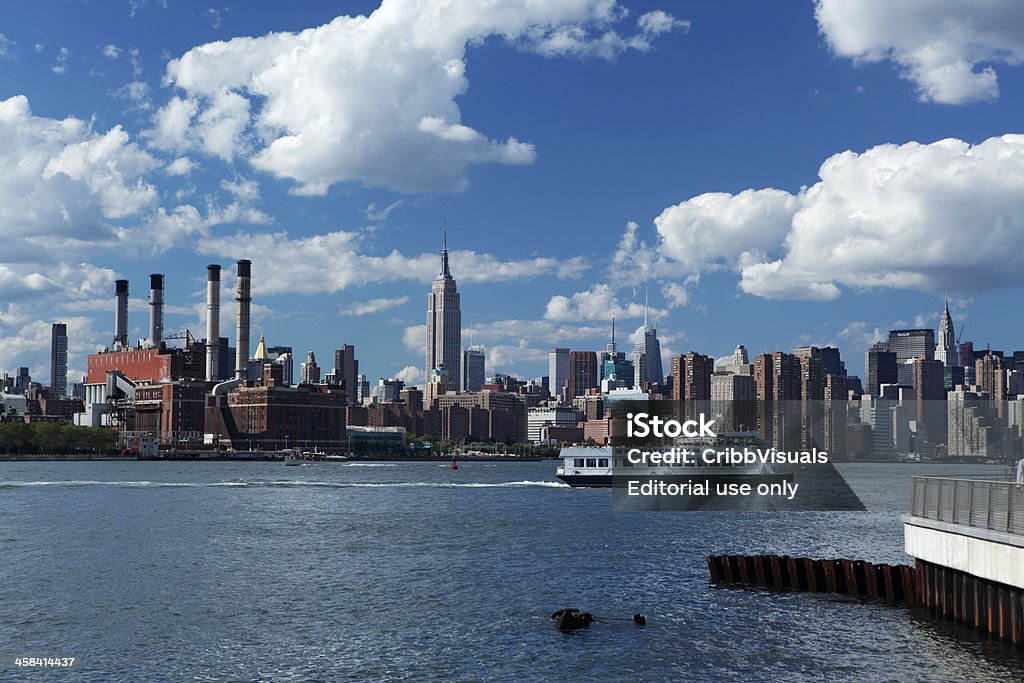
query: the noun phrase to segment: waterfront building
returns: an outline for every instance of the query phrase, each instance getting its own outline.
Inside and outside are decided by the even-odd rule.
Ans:
[[[443,237],[440,272],[433,282],[428,298],[426,321],[426,377],[430,379],[436,369],[443,367],[449,383],[457,385],[461,374],[462,351],[461,346],[461,321],[460,298],[455,280],[450,273],[445,231]]]
[[[298,387],[277,386],[274,381],[265,382],[260,386],[241,386],[227,393],[227,409],[231,416],[224,433],[218,434],[218,438],[226,437],[235,449],[248,450],[259,447],[267,451],[307,445],[335,450],[344,447],[346,434],[344,399],[342,392],[330,391],[327,385],[302,385]],[[277,374],[283,369],[272,365],[267,367],[268,374]]]
[[[451,434],[461,434],[465,437],[509,443],[521,442],[527,434],[526,406],[516,395],[505,392],[488,390],[468,393],[447,393],[438,398],[438,408],[442,414],[442,435],[448,429]]]
[[[53,323],[51,329],[50,370],[51,370],[50,387],[53,392],[62,397],[66,395],[67,383],[68,346],[67,327],[65,323]]]
[[[551,427],[576,427],[579,421],[579,412],[573,407],[559,406],[539,407],[530,409],[527,416],[527,437],[531,443],[538,444],[542,442],[544,428]]]
[[[201,443],[205,432],[205,406],[206,386],[204,381],[178,381],[173,382],[139,386],[136,390],[132,431],[150,436],[159,442],[169,444],[176,444],[184,442]]]

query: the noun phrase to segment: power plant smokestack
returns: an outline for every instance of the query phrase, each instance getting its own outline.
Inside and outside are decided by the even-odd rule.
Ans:
[[[128,300],[128,280],[121,279],[115,281],[116,306],[115,313],[115,325],[114,348],[128,348],[128,343],[127,322]]]
[[[220,265],[213,264],[208,266],[207,295],[207,323],[206,372],[206,380],[211,381],[219,379],[218,375],[219,363],[219,350],[220,344],[219,335],[220,297]]]
[[[251,261],[245,259],[237,261],[237,289],[236,296],[237,308],[236,353],[236,378],[246,379],[249,354],[250,324],[250,310],[251,298],[250,291]]]
[[[150,298],[150,325],[149,340],[152,347],[159,348],[162,340],[163,322],[163,285],[164,276],[161,274],[150,274],[151,285]]]

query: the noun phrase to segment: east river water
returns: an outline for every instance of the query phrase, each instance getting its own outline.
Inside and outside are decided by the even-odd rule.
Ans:
[[[768,553],[905,563],[899,514],[909,506],[910,474],[980,474],[979,468],[948,465],[840,465],[868,512],[613,512],[608,490],[569,489],[554,478],[555,463],[463,463],[456,472],[439,463],[316,463],[291,468],[278,463],[142,462],[2,462],[0,471],[0,680],[276,681],[341,680],[928,680],[1007,680],[1024,676],[1024,659],[1007,649],[905,609],[836,596],[711,587],[704,557],[713,553]],[[561,607],[576,607],[607,617],[646,614],[647,627],[609,621],[570,635],[555,631],[548,616]],[[76,667],[61,671],[18,670],[14,657],[76,656]]]

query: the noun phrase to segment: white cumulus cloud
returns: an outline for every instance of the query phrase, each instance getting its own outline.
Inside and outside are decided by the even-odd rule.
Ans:
[[[39,260],[39,245],[44,243],[56,249],[69,246],[120,240],[122,220],[146,215],[160,203],[156,189],[145,178],[159,163],[135,144],[118,125],[103,134],[93,131],[87,122],[71,117],[60,120],[32,115],[27,97],[15,96],[0,102],[0,235],[5,241],[5,249],[0,252],[0,262],[18,262],[27,258]]]
[[[839,295],[839,285],[861,288],[888,287],[938,292],[946,288],[963,293],[1024,284],[1024,198],[1019,190],[1024,185],[1024,135],[1004,135],[973,145],[952,138],[928,144],[879,145],[861,154],[846,152],[830,157],[820,168],[820,181],[802,194],[781,258],[743,266],[741,287],[747,292],[771,298],[833,299]]]
[[[698,273],[704,270],[724,267],[733,268],[742,261],[777,246],[788,232],[791,219],[797,205],[797,198],[785,191],[774,189],[746,190],[735,195],[727,193],[705,193],[664,209],[654,221],[660,240],[660,252],[688,271]]]
[[[525,164],[535,160],[534,146],[514,137],[498,140],[464,123],[456,99],[467,91],[466,49],[496,35],[517,46],[551,56],[586,53],[611,57],[627,49],[646,50],[653,37],[686,24],[658,10],[641,16],[635,34],[622,36],[614,30],[629,14],[613,0],[505,0],[448,0],[426,3],[415,0],[386,0],[370,16],[340,16],[327,24],[295,33],[283,32],[210,43],[193,48],[167,65],[166,81],[181,92],[157,113],[149,135],[155,148],[182,152],[197,149],[229,161],[242,156],[258,169],[295,182],[294,193],[321,196],[335,183],[356,182],[408,192],[463,190],[469,167],[482,163]]]
[[[892,60],[899,66],[903,77],[915,83],[921,100],[952,104],[995,99],[1000,94],[994,64],[1019,65],[1024,59],[1024,5],[1017,0],[985,0],[979,3],[955,0],[817,0],[816,17],[821,31],[836,54],[867,62]]]
[[[556,295],[549,300],[544,315],[545,319],[556,321],[586,321],[637,318],[642,318],[645,314],[645,304],[637,302],[621,303],[612,287],[607,284],[601,283],[593,286],[587,290],[574,293],[570,296]],[[650,307],[647,312],[651,318],[662,317],[667,313],[663,310]]]

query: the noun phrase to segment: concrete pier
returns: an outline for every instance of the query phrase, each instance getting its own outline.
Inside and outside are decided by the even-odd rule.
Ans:
[[[933,614],[1019,645],[1024,644],[1024,486],[1010,482],[936,477],[913,477],[911,512],[903,515],[906,552],[916,560],[919,603]]]

